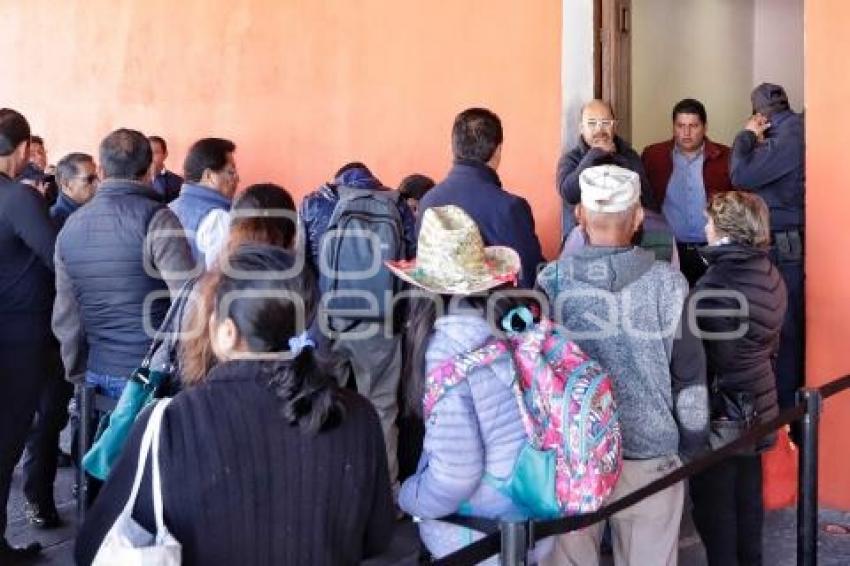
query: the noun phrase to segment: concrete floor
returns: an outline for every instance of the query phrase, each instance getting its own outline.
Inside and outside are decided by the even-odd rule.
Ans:
[[[38,565],[73,565],[72,553],[75,530],[75,502],[70,494],[74,476],[70,469],[61,469],[57,480],[56,491],[57,505],[66,525],[58,530],[40,531],[29,527],[23,514],[23,503],[20,485],[20,471],[16,470],[9,506],[9,526],[7,535],[10,541],[18,545],[38,539],[46,548]],[[793,566],[796,562],[796,518],[794,508],[767,513],[764,534],[764,564],[772,566]],[[403,522],[397,529],[390,548],[385,556],[366,562],[363,566],[386,566],[391,565],[416,566],[419,543],[415,527],[409,522]],[[850,566],[850,535],[830,535],[819,529],[819,566]],[[702,566],[706,564],[704,550],[688,514],[683,521],[679,549],[679,563],[684,566]],[[821,509],[820,518],[821,527],[827,523],[850,524],[850,514]],[[612,564],[611,558],[605,558],[602,565]]]

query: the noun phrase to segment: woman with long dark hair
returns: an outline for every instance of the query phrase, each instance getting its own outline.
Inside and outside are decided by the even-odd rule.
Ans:
[[[708,263],[708,270],[697,282],[694,290],[699,324],[706,353],[711,410],[711,444],[715,449],[733,440],[748,428],[775,417],[778,412],[775,368],[780,332],[786,309],[786,289],[781,275],[769,258],[770,226],[768,209],[761,197],[741,190],[715,195],[708,204],[706,234],[709,245],[700,251]],[[729,458],[693,477],[690,484],[694,521],[706,547],[709,564],[713,566],[758,565],[762,563],[762,528],[763,518],[761,453],[776,441],[772,434],[746,451]]]
[[[159,455],[166,527],[182,545],[183,563],[208,565],[257,564],[327,565],[354,564],[387,548],[393,526],[393,509],[381,429],[375,411],[367,401],[353,392],[338,389],[318,367],[304,333],[314,311],[313,280],[298,268],[292,254],[278,247],[250,244],[235,249],[220,271],[209,273],[200,283],[201,300],[194,305],[190,321],[196,335],[182,342],[184,388],[164,411]],[[141,439],[150,414],[149,410],[140,416],[127,446],[82,527],[75,552],[78,563],[89,564],[129,495]],[[150,465],[143,478],[133,518],[151,532],[154,525]]]

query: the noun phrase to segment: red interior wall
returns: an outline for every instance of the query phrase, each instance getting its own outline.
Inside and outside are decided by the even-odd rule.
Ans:
[[[298,198],[325,180],[343,163],[356,159],[368,163],[385,183],[395,186],[404,175],[416,171],[442,178],[450,162],[450,130],[454,114],[471,105],[486,105],[502,117],[506,137],[501,172],[505,185],[531,200],[541,238],[551,255],[557,246],[559,202],[554,189],[554,171],[559,149],[561,97],[560,80],[561,3],[557,0],[476,0],[452,1],[316,0],[212,2],[208,0],[155,0],[118,2],[107,0],[39,0],[0,3],[0,50],[7,54],[0,75],[0,102],[26,113],[35,132],[46,138],[52,163],[71,150],[94,152],[101,137],[120,125],[164,136],[170,143],[169,167],[180,172],[185,150],[194,139],[212,134],[235,140],[243,185],[265,179],[283,184]]]

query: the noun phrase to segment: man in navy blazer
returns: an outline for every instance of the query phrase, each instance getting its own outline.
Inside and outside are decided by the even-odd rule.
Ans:
[[[503,137],[501,122],[497,115],[484,108],[470,108],[460,113],[455,119],[452,132],[453,165],[446,178],[427,193],[420,203],[418,219],[422,218],[426,209],[452,204],[461,207],[477,224],[486,245],[498,245],[511,247],[518,253],[522,261],[522,269],[519,286],[525,288],[533,288],[538,265],[544,262],[539,241],[537,237],[531,208],[526,200],[505,190],[496,171],[500,163]]]

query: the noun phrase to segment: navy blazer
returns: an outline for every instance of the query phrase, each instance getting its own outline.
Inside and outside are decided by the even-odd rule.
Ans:
[[[544,262],[539,241],[535,232],[535,226],[531,208],[526,200],[503,189],[497,173],[486,164],[464,159],[456,159],[446,178],[429,191],[421,201],[417,226],[418,236],[422,216],[427,208],[449,205],[459,206],[476,222],[482,235],[485,245],[499,245],[513,248],[519,255],[522,262],[522,270],[518,284],[524,288],[533,288],[538,266]]]
[[[152,185],[154,189],[160,196],[163,202],[167,204],[174,200],[179,196],[182,185],[184,181],[182,177],[168,170],[163,171],[165,172],[154,175],[152,181]]]

